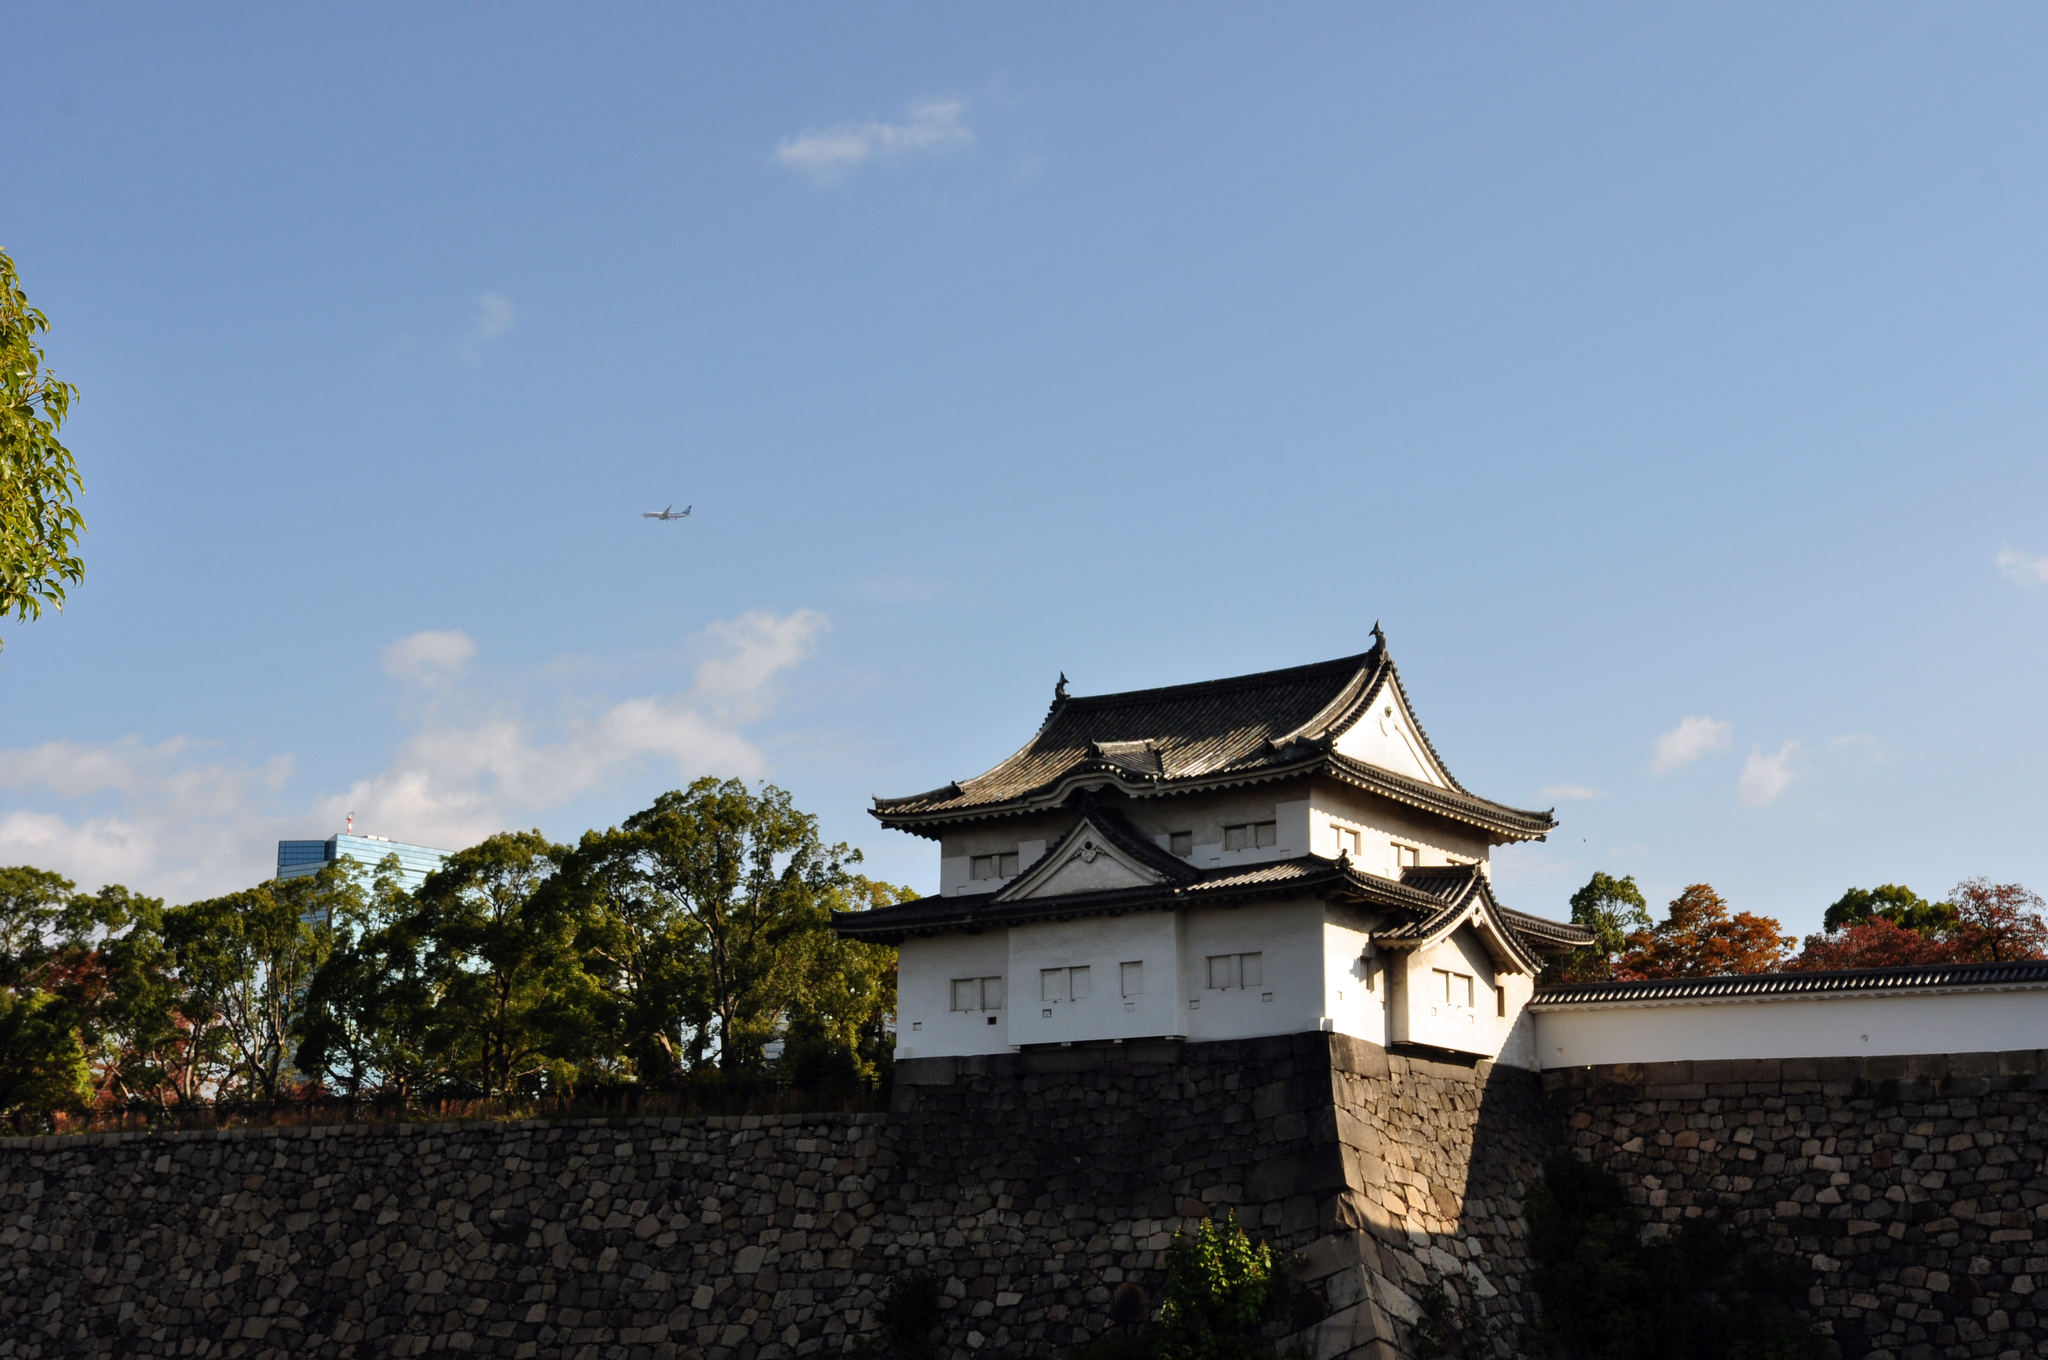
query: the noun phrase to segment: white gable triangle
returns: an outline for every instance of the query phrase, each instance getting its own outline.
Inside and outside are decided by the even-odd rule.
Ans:
[[[1158,885],[1166,880],[1163,874],[1120,851],[1085,817],[1045,858],[997,896],[1006,901]]]
[[[1349,728],[1336,738],[1335,751],[1353,759],[1442,788],[1452,788],[1450,780],[1433,759],[1397,686],[1391,683],[1383,685]]]

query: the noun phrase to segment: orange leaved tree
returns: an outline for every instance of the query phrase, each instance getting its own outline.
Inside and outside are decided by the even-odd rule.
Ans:
[[[1690,884],[1670,905],[1668,918],[1647,930],[1637,931],[1628,937],[1629,952],[1622,958],[1619,974],[1644,978],[1692,977],[1769,972],[1781,967],[1796,939],[1784,933],[1778,920],[1745,912],[1731,914],[1727,904],[1709,884]]]

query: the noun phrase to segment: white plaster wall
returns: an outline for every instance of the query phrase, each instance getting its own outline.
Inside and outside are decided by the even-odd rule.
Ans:
[[[1019,874],[992,879],[976,880],[971,879],[972,855],[942,856],[941,867],[940,895],[963,895],[995,892],[1008,885],[1045,855],[1047,841],[1039,839],[1015,842],[1015,851],[1019,856]],[[976,854],[1010,852],[1005,845],[986,852],[977,849]]]
[[[1233,851],[1223,849],[1221,839],[1205,845],[1198,841],[1195,853],[1188,862],[1204,867],[1256,864],[1301,857],[1312,852],[1312,839],[1309,798],[1276,802],[1270,819],[1275,821],[1276,842],[1273,846]],[[1264,821],[1269,818],[1259,817],[1250,820]]]
[[[1388,952],[1389,973],[1397,973],[1391,1028],[1394,1040],[1498,1057],[1502,1053],[1531,991],[1532,981],[1518,974],[1497,975],[1491,953],[1476,933],[1467,925],[1428,949]],[[1473,1005],[1469,1008],[1445,1005],[1437,968],[1473,977]],[[1499,992],[1506,991],[1506,1017],[1500,1015]]]
[[[1212,1040],[1307,1032],[1325,1027],[1324,904],[1315,898],[1290,901],[1254,903],[1235,908],[1215,907],[1186,909],[1182,914],[1182,992],[1187,1036],[1192,1040]],[[1212,955],[1260,952],[1264,982],[1257,988],[1213,990],[1207,987],[1207,958]]]
[[[896,1058],[949,1055],[1001,1053],[1010,1050],[1009,1021],[1016,1003],[1013,979],[1009,977],[1008,950],[1004,932],[997,930],[981,934],[951,933],[934,937],[906,939],[898,948],[898,1002]],[[1004,1009],[992,1012],[955,1012],[951,1010],[951,983],[955,978],[1004,976],[1006,993]],[[991,1014],[997,1023],[986,1023]]]
[[[1313,853],[1334,857],[1339,847],[1335,827],[1342,826],[1361,831],[1361,848],[1354,861],[1363,871],[1388,876],[1393,873],[1393,846],[1397,843],[1418,849],[1420,865],[1433,866],[1454,863],[1478,863],[1486,872],[1492,845],[1481,832],[1428,815],[1334,779],[1316,779],[1311,792],[1311,833]]]
[[[2037,1049],[2048,1045],[2048,987],[1997,990],[1796,997],[1748,1001],[1723,1000],[1645,1005],[1606,1005],[1533,1009],[1536,1053],[1542,1068],[1692,1060],[1892,1055]]]
[[[1180,964],[1175,912],[1149,911],[1120,916],[1033,923],[1011,927],[1008,932],[1008,968],[1016,983],[1009,1022],[1010,1043],[1018,1045],[1185,1035],[1178,1003]],[[1089,967],[1093,994],[1082,1000],[1044,1000],[1041,991],[1041,971],[1078,965]],[[1134,961],[1143,964],[1143,992],[1130,998],[1121,994],[1121,964]]]
[[[1325,1011],[1335,1031],[1385,1046],[1387,1042],[1387,988],[1384,971],[1385,955],[1377,952],[1369,969],[1362,957],[1369,942],[1370,917],[1355,909],[1332,904],[1326,906],[1322,934]]]

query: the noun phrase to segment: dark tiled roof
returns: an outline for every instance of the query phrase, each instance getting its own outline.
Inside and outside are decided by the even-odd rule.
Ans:
[[[1541,990],[1532,999],[1539,1006],[1685,1001],[1722,999],[1749,1000],[1783,996],[1908,991],[1941,988],[2048,984],[2048,960],[2001,963],[1930,965],[1911,965],[1873,969],[1772,973],[1589,984]]]
[[[1498,805],[1470,793],[1452,777],[1418,723],[1415,731],[1451,786],[1442,788],[1337,755],[1331,743],[1385,685],[1401,686],[1384,642],[1366,653],[1315,664],[1219,680],[1099,696],[1075,696],[1056,700],[1044,724],[1027,745],[983,775],[906,798],[876,798],[873,814],[886,824],[910,830],[1058,804],[1075,780],[1104,775],[1135,797],[1324,772],[1399,801],[1477,825],[1513,840],[1540,837],[1556,825],[1553,815]]]
[[[1032,921],[1172,908],[1314,891],[1330,898],[1364,903],[1410,914],[1415,922],[1436,921],[1465,902],[1476,868],[1463,865],[1447,875],[1434,870],[1407,870],[1400,882],[1359,871],[1344,861],[1309,856],[1195,872],[1193,881],[1004,901],[995,894],[936,896],[862,912],[834,913],[833,926],[840,935],[895,943],[910,935],[1014,925]],[[1549,952],[1587,942],[1591,935],[1577,927],[1503,910],[1502,918],[1532,952]]]

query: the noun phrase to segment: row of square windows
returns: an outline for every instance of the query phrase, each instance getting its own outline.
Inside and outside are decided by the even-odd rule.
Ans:
[[[1263,986],[1263,957],[1261,952],[1207,956],[1207,981],[1209,990],[1249,989]],[[1040,970],[1042,1002],[1080,1001],[1094,995],[1092,967],[1084,965]],[[952,980],[951,1010],[958,1012],[1002,1009],[1005,997],[1004,979],[998,976]],[[1119,964],[1120,995],[1127,998],[1144,994],[1144,966],[1142,961],[1129,961]]]
[[[1277,821],[1223,827],[1223,849],[1229,851],[1272,847],[1277,844]],[[971,857],[970,878],[976,881],[1011,878],[1019,872],[1019,854],[1007,853]],[[1334,826],[1339,852],[1359,857],[1362,846],[1361,831]],[[1169,851],[1176,856],[1187,857],[1194,853],[1193,831],[1169,833]],[[1396,870],[1419,865],[1419,849],[1395,843],[1392,852]]]

